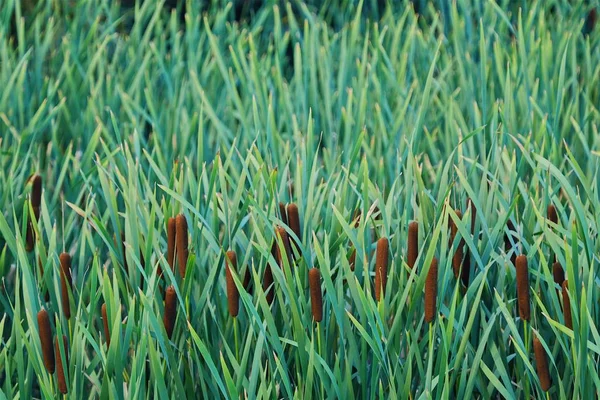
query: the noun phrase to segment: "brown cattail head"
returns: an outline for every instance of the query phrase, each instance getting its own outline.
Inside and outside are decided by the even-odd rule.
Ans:
[[[42,190],[42,180],[41,176],[36,174],[31,179],[32,182],[31,201],[32,208],[37,209],[41,206]]]
[[[573,329],[572,316],[570,299],[568,289],[568,281],[566,280],[562,283],[563,303],[563,311],[565,324],[569,329]]]
[[[226,255],[226,282],[227,290],[228,306],[230,315],[234,318],[238,316],[239,310],[239,292],[237,287],[233,279],[233,275],[232,270],[237,272],[237,259],[235,251],[229,250]]]
[[[166,288],[165,296],[164,311],[164,316],[163,320],[166,332],[169,339],[171,338],[174,328],[176,319],[177,307],[177,296],[173,284]]]
[[[286,209],[286,205],[282,202],[280,202],[279,205],[280,217],[282,221],[285,225],[288,225],[288,217]]]
[[[188,258],[188,226],[186,218],[183,214],[179,214],[176,218],[176,251],[178,260],[180,276],[185,278],[186,269]]]
[[[541,387],[544,392],[546,392],[551,388],[552,382],[550,375],[549,370],[547,359],[546,352],[542,344],[535,334],[533,340],[534,351],[536,363],[537,372]]]
[[[298,206],[294,203],[290,203],[287,208],[288,216],[288,224],[291,229],[298,238],[298,242],[294,239],[296,246],[299,246],[301,239],[302,241],[299,213]]]
[[[313,267],[309,271],[309,281],[311,301],[311,306],[313,318],[315,322],[321,322],[323,314],[323,307],[321,287],[321,274],[319,269]]]
[[[55,370],[55,358],[52,340],[52,334],[49,317],[47,311],[43,309],[38,312],[37,316],[39,331],[39,337],[41,342],[44,365],[47,371],[51,374],[53,374]]]
[[[110,346],[110,341],[111,337],[110,336],[109,323],[108,319],[106,303],[104,303],[101,308],[102,317],[104,330],[105,338],[107,345],[107,351]]]
[[[555,224],[559,223],[558,222],[558,217],[556,209],[554,205],[550,204],[547,208],[547,216],[548,220]]]
[[[458,279],[462,265],[463,257],[464,239],[460,239],[458,246],[453,255],[452,261],[453,271],[455,278]],[[457,226],[452,219],[449,220],[450,228],[450,245],[451,247],[458,232]],[[455,212],[458,219],[462,219],[462,212],[456,208]]]
[[[425,286],[425,323],[431,323],[435,319],[436,313],[437,290],[438,276],[438,260],[434,257],[432,260],[427,276]]]
[[[277,241],[281,239],[283,245],[283,249],[285,252],[288,262],[291,266],[291,250],[289,236],[285,228],[281,227],[276,227],[276,233]],[[283,265],[283,257],[282,253],[278,243],[277,244],[277,259],[280,269]]]
[[[168,219],[167,226],[167,261],[173,273],[175,272],[174,268],[175,264],[175,257],[176,235],[176,219],[172,217]]]
[[[64,359],[61,357],[59,341],[58,337],[55,338],[55,345],[57,377],[59,391],[63,394],[67,394],[68,392],[67,384],[66,379],[66,372],[68,369],[69,362],[68,359],[68,349],[67,338],[63,334],[63,343]]]
[[[565,276],[564,271],[560,263],[559,262],[555,262],[554,264],[553,262],[553,276],[555,284],[558,284],[560,287],[565,280]]]
[[[377,245],[376,264],[375,287],[375,297],[378,302],[384,297],[387,283],[387,271],[389,260],[389,242],[387,238],[383,237],[378,240]]]
[[[265,293],[267,302],[270,306],[273,302],[274,298],[274,283],[273,274],[271,268],[271,266],[267,264],[264,272],[262,288]]]
[[[410,268],[413,269],[415,265],[418,254],[418,228],[419,230],[418,222],[414,221],[409,224],[408,231],[408,236],[407,263]]]
[[[527,257],[524,255],[519,255],[516,259],[516,269],[517,287],[518,301],[519,315],[522,320],[528,321],[530,318],[529,284],[528,277],[528,266]]]
[[[67,253],[61,253],[59,257],[61,269],[61,296],[64,315],[69,320],[71,315],[70,308],[69,295],[69,291],[72,290],[71,260],[71,256]]]

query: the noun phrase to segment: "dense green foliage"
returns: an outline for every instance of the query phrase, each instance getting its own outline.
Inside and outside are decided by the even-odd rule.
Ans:
[[[44,307],[49,313],[53,335],[67,335],[66,382],[70,398],[387,398],[544,398],[533,348],[536,336],[546,352],[551,381],[548,397],[590,399],[600,396],[600,289],[599,268],[600,183],[600,30],[589,21],[590,2],[462,0],[430,3],[418,18],[410,7],[378,8],[376,2],[269,3],[242,21],[231,17],[233,3],[214,5],[209,15],[188,7],[185,22],[150,1],[126,12],[110,0],[44,1],[24,19],[16,0],[3,0],[0,7],[0,387],[6,398],[55,397],[58,378],[45,370],[36,314]],[[278,265],[271,250],[276,226],[282,226],[279,202],[298,204],[301,225],[299,246]],[[185,280],[167,264],[167,219],[182,212],[188,222],[190,251]],[[518,253],[527,255],[531,318],[523,322],[517,310],[516,272],[511,258]],[[32,174],[42,176],[43,192],[34,251],[26,252]],[[374,297],[376,238],[389,237],[387,284],[379,302]],[[225,251],[235,250],[239,266],[232,276],[241,296],[238,318],[228,313]],[[424,287],[432,258],[438,258],[436,318],[425,324]],[[311,313],[308,272],[314,266],[321,271],[324,320],[316,324]],[[573,330],[565,327],[562,290],[552,277],[555,256],[569,281]],[[71,253],[73,284],[68,296],[71,318],[65,318],[59,254]],[[165,285],[175,286],[177,320],[170,340],[163,324]],[[407,266],[407,230],[412,220],[419,222],[419,253],[414,270]],[[452,257],[463,241],[470,271],[463,285],[453,274]],[[261,285],[266,268],[273,270],[275,299],[270,306]],[[100,308],[105,302],[111,341],[107,348]],[[545,212],[552,203],[557,209],[558,223],[549,222]],[[13,15],[19,16],[15,35],[8,32]],[[450,222],[456,224],[457,236],[450,242]],[[247,291],[242,284],[248,270],[252,284]],[[354,271],[349,261],[354,247],[357,251]],[[506,243],[510,223],[516,228]]]

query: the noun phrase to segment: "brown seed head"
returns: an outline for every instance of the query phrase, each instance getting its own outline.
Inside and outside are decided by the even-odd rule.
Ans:
[[[313,267],[309,271],[309,281],[311,301],[311,306],[313,318],[315,322],[321,322],[323,315],[323,307],[321,287],[321,274],[319,269]]]
[[[547,214],[548,220],[555,224],[559,223],[558,222],[558,217],[556,209],[554,205],[550,204],[547,208]]]
[[[281,227],[277,227],[276,232],[277,239],[282,241],[286,256],[289,264],[291,265],[291,250],[289,236],[285,228]],[[283,265],[283,257],[278,242],[277,245],[277,259],[280,269]]]
[[[286,210],[286,205],[282,202],[280,202],[279,205],[280,217],[282,221],[285,225],[288,225],[288,218]]]
[[[573,329],[572,316],[570,298],[568,290],[568,281],[566,280],[562,283],[563,303],[563,311],[565,324],[569,329]]]
[[[389,260],[389,243],[388,239],[384,237],[379,239],[377,243],[376,265],[375,286],[375,297],[378,302],[384,297],[387,283],[387,271]]]
[[[534,335],[533,341],[537,372],[541,387],[544,392],[546,392],[551,388],[552,382],[550,375],[549,370],[547,359],[546,352],[542,344],[536,335]]]
[[[298,206],[294,203],[290,203],[287,208],[288,214],[288,224],[291,229],[297,237],[299,241],[302,239],[300,222]],[[299,246],[299,242],[294,239],[296,246]]]
[[[233,279],[233,275],[232,270],[237,272],[237,259],[235,251],[229,250],[226,255],[226,282],[227,290],[228,306],[230,315],[234,318],[238,316],[239,310],[239,292],[237,287]]]
[[[167,226],[167,261],[173,273],[175,272],[174,268],[175,264],[175,257],[176,235],[176,219],[172,217],[168,219]]]
[[[39,209],[41,205],[42,191],[42,180],[41,176],[36,174],[32,178],[31,204],[34,209]]]
[[[419,230],[418,222],[414,221],[409,224],[408,231],[408,236],[407,263],[410,268],[413,269],[415,265],[418,255],[418,228]]]
[[[176,320],[177,312],[177,297],[176,292],[173,285],[170,285],[166,290],[165,294],[164,311],[164,316],[163,320],[166,332],[169,339],[171,339],[174,328]]]
[[[524,255],[519,255],[516,259],[516,269],[517,287],[518,301],[519,315],[522,320],[528,321],[530,318],[529,284],[528,277],[528,268],[527,257]]]
[[[61,253],[59,257],[61,268],[61,297],[63,309],[64,314],[67,319],[70,319],[71,314],[69,298],[69,293],[72,289],[71,261],[71,256],[67,253]]]
[[[555,262],[554,264],[553,262],[553,274],[554,282],[560,286],[564,282],[565,278],[564,270],[559,262]]]
[[[55,370],[55,358],[53,345],[52,340],[52,334],[49,317],[47,311],[44,309],[38,312],[37,316],[39,331],[39,336],[42,348],[42,352],[44,361],[44,365],[47,371],[51,374],[53,374]]]
[[[176,251],[178,260],[180,276],[185,278],[186,269],[188,258],[188,226],[186,218],[183,214],[179,214],[176,218]]]
[[[463,257],[464,239],[461,239],[458,244],[458,246],[455,251],[453,255],[452,262],[454,277],[458,279],[463,261]],[[452,245],[458,232],[457,226],[452,219],[449,220],[450,228],[450,245]],[[457,209],[455,211],[457,215],[458,219],[462,219],[462,212]]]
[[[102,317],[104,329],[105,338],[107,345],[107,351],[110,346],[110,341],[111,337],[110,336],[109,323],[108,319],[106,303],[104,303],[101,308]]]
[[[438,276],[438,260],[434,257],[432,260],[427,276],[425,286],[425,323],[431,323],[435,319],[436,313],[437,290]]]
[[[63,334],[63,343],[64,359],[61,357],[59,341],[58,337],[55,338],[56,367],[58,385],[59,391],[63,394],[67,394],[68,390],[66,380],[66,371],[68,371],[68,367],[69,363],[68,358],[68,349],[67,338]]]

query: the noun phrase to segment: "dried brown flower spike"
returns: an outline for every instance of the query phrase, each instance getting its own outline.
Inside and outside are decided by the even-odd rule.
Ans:
[[[63,341],[64,361],[61,356],[59,343],[59,339],[57,336],[55,339],[55,345],[57,377],[59,391],[63,394],[67,394],[68,390],[66,380],[66,367],[67,369],[69,364],[68,357],[68,345],[66,336],[62,336]]]
[[[238,316],[239,310],[239,292],[237,287],[233,279],[232,270],[237,272],[237,259],[235,251],[229,250],[226,255],[226,282],[228,303],[228,307],[230,315],[234,318]]]
[[[49,317],[47,311],[43,309],[38,312],[37,316],[39,331],[39,336],[42,348],[42,353],[45,367],[47,371],[51,374],[53,374],[55,370],[55,358],[53,345],[52,340],[52,334]]]
[[[167,261],[173,273],[176,271],[174,269],[175,265],[175,258],[176,236],[176,218],[169,218],[167,224]]]
[[[529,321],[530,317],[529,285],[528,276],[528,266],[527,257],[524,255],[519,255],[516,260],[516,271],[517,285],[518,301],[519,315],[522,320]]]
[[[289,264],[291,265],[291,252],[290,241],[289,236],[285,228],[281,227],[276,227],[276,234],[277,240],[281,239],[286,256]],[[278,243],[276,241],[277,259],[280,269],[283,265],[283,257]]]
[[[176,218],[176,251],[178,260],[180,276],[185,277],[189,251],[188,248],[188,226],[186,218],[183,214],[179,214]]]
[[[375,286],[375,297],[378,302],[384,297],[387,283],[387,271],[389,260],[389,243],[388,239],[384,237],[379,239],[377,243],[376,265]]]
[[[166,288],[165,296],[164,311],[164,316],[163,320],[166,332],[169,339],[171,339],[174,328],[176,320],[177,308],[177,296],[173,284]]]
[[[61,253],[59,257],[61,269],[61,295],[63,311],[66,318],[69,319],[71,315],[69,297],[69,293],[72,289],[71,261],[71,256],[67,253]]]
[[[547,208],[547,216],[549,221],[555,224],[559,223],[558,222],[558,217],[556,209],[554,205],[550,204]]]
[[[282,221],[285,225],[288,225],[288,218],[286,209],[286,205],[282,202],[279,203],[280,217]]]
[[[546,352],[542,344],[536,335],[534,335],[533,341],[535,358],[538,377],[540,381],[540,385],[543,391],[546,392],[551,388],[552,382],[550,375],[549,370],[547,359]]]
[[[299,241],[293,240],[293,241],[299,251],[300,240],[302,240],[300,222],[298,206],[294,203],[290,203],[287,208],[288,216],[288,224],[291,229],[297,237]]]
[[[569,329],[573,329],[572,318],[571,306],[569,294],[568,289],[568,281],[566,280],[562,283],[563,303],[563,311],[565,324]]]
[[[438,270],[438,260],[434,257],[432,260],[427,276],[425,286],[425,323],[431,323],[435,319],[436,313],[437,292]]]
[[[320,270],[314,267],[309,270],[309,281],[311,301],[311,308],[314,321],[318,323],[322,321],[323,311],[323,307],[321,287],[321,277]]]
[[[418,222],[414,221],[409,224],[408,231],[408,236],[407,263],[410,268],[413,269],[415,265],[418,255],[418,228],[419,230]]]
[[[454,276],[457,280],[460,275],[460,272],[463,258],[464,239],[461,239],[456,250],[453,255],[452,262]],[[452,219],[449,220],[450,228],[450,247],[452,245],[458,232],[457,226]],[[455,212],[458,219],[462,219],[462,212],[456,208]]]

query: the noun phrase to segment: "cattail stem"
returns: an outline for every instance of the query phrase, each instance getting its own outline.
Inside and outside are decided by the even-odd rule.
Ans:
[[[186,218],[183,214],[179,214],[176,218],[176,251],[178,260],[180,277],[184,278],[185,277],[188,258],[189,253],[188,244],[188,226]]]
[[[427,276],[425,286],[425,323],[431,323],[435,319],[436,313],[437,291],[438,269],[438,260],[434,257],[432,260]]]
[[[378,240],[377,245],[376,264],[375,287],[375,297],[378,302],[385,296],[385,292],[387,283],[387,271],[389,260],[389,242],[387,238],[383,237]]]
[[[418,255],[418,228],[419,230],[418,222],[414,221],[409,224],[408,230],[407,263],[409,268],[413,269],[415,265]]]
[[[319,269],[313,267],[309,271],[309,282],[311,302],[311,308],[314,321],[318,323],[322,322],[323,312],[323,307],[321,287],[321,274]]]
[[[235,251],[229,250],[226,255],[226,282],[228,303],[228,307],[231,317],[236,318],[239,312],[239,292],[237,287],[233,279],[233,274],[232,270],[237,272],[237,259]]]
[[[516,269],[517,285],[518,301],[519,315],[522,320],[527,321],[530,319],[530,310],[529,291],[528,270],[527,257],[524,255],[519,255],[516,260]]]
[[[109,350],[111,337],[110,336],[109,323],[108,319],[106,303],[104,303],[101,308],[102,317],[104,330],[105,338],[107,346],[107,350]]]
[[[68,357],[68,349],[67,338],[63,335],[63,343],[64,359],[61,355],[59,341],[58,337],[55,338],[55,345],[57,377],[59,391],[63,394],[67,394],[68,392],[66,373],[69,364]]]
[[[69,297],[69,293],[72,289],[71,261],[71,256],[67,253],[61,253],[59,257],[61,270],[61,294],[62,304],[64,316],[68,319],[70,319],[71,314]]]
[[[164,313],[164,317],[163,321],[168,338],[171,339],[173,332],[176,320],[177,312],[177,299],[176,292],[173,285],[171,285],[166,289],[165,296]]]
[[[544,392],[547,392],[550,388],[552,384],[548,365],[546,352],[542,344],[536,335],[534,336],[533,341],[537,372],[541,387]]]
[[[55,370],[55,357],[53,345],[52,340],[52,334],[49,317],[47,312],[44,308],[38,312],[37,316],[39,332],[39,336],[41,344],[44,363],[44,366],[49,373],[53,374]]]

